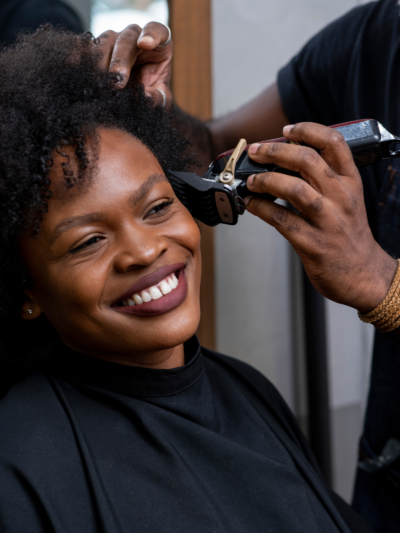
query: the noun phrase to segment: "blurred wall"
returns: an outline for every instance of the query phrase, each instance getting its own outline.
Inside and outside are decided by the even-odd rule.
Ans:
[[[83,23],[85,30],[89,30],[91,25],[90,23],[91,7],[92,3],[91,0],[62,0],[67,4],[73,8],[80,17]]]
[[[216,230],[216,262],[217,350],[247,361],[269,377],[301,420],[305,415],[303,398],[302,362],[293,360],[293,354],[301,355],[301,338],[295,333],[297,324],[292,321],[294,305],[299,304],[293,301],[291,253],[286,242],[275,230],[246,213],[236,227],[218,226]],[[331,2],[322,0],[212,0],[213,78],[213,112],[215,117],[227,113],[250,99],[275,80],[278,69],[286,63],[312,35],[331,21],[362,2],[355,0],[338,0]],[[335,487],[346,499],[350,499],[355,469],[357,442],[361,429],[363,412],[367,387],[372,338],[372,330],[360,322],[354,310],[327,301],[328,341]]]

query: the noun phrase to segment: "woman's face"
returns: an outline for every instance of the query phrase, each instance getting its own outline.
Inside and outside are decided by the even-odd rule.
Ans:
[[[27,292],[27,304],[33,311],[30,317],[35,318],[43,312],[66,344],[82,352],[104,358],[127,357],[137,354],[144,354],[178,346],[196,332],[200,316],[199,295],[201,271],[200,248],[200,233],[197,225],[187,210],[177,199],[156,158],[140,141],[121,131],[101,129],[100,150],[96,173],[87,187],[76,186],[66,190],[58,159],[52,179],[53,195],[38,238],[26,237],[21,241],[22,253],[32,280],[32,285]]]

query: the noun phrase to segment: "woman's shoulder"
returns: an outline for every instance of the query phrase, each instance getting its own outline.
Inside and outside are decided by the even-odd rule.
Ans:
[[[54,433],[54,421],[60,416],[60,405],[54,390],[45,374],[38,371],[32,373],[20,381],[11,386],[0,402],[0,462],[9,460],[13,457],[23,456],[28,449],[32,450],[37,449],[43,451],[51,445],[52,433]]]

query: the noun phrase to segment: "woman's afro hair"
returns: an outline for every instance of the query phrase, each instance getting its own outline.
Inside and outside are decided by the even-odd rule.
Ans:
[[[95,141],[97,127],[108,127],[123,130],[141,140],[154,154],[163,169],[185,170],[193,161],[187,150],[188,143],[172,125],[171,116],[145,96],[143,87],[130,82],[124,89],[118,89],[118,76],[101,69],[99,65],[101,55],[91,34],[76,35],[65,31],[56,30],[50,26],[43,26],[34,35],[21,35],[16,44],[0,52],[0,317],[15,316],[20,312],[24,288],[29,280],[20,256],[18,243],[21,236],[29,231],[33,237],[40,229],[40,223],[48,209],[48,203],[51,199],[49,174],[53,163],[53,155],[57,152],[65,155],[63,149],[67,144],[75,151],[74,171],[67,157],[62,165],[66,188],[86,180],[91,168],[87,141],[90,137],[91,147]]]

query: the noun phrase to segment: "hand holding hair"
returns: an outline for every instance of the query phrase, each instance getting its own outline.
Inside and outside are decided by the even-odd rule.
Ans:
[[[102,64],[103,68],[121,76],[117,86],[122,89],[126,86],[131,76],[134,78],[135,82],[144,84],[146,95],[151,97],[157,105],[169,108],[172,103],[172,94],[170,89],[171,67],[173,48],[170,29],[161,23],[151,22],[142,28],[135,24],[129,25],[120,33],[109,30],[99,36],[99,42],[96,48],[102,50],[103,54]]]

